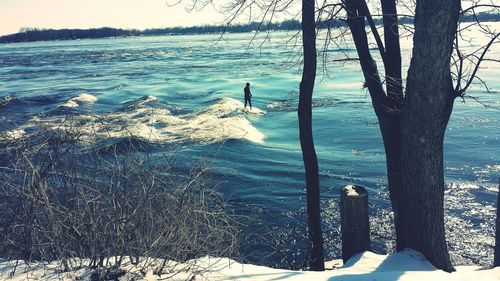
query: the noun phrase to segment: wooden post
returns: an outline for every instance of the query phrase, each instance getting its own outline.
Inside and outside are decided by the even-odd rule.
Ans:
[[[342,253],[342,259],[345,262],[355,254],[363,252],[371,249],[371,245],[368,210],[368,195],[366,190],[364,187],[352,185],[348,185],[341,188],[340,206],[341,214]]]
[[[497,201],[496,220],[496,224],[495,241],[494,256],[494,260],[493,267],[495,267],[500,266],[500,211],[499,207],[500,199],[500,177],[499,179],[499,191],[497,197]]]

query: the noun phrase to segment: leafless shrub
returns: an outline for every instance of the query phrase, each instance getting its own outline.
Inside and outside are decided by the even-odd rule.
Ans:
[[[175,274],[176,269],[170,261],[182,262],[206,255],[217,256],[235,256],[238,230],[234,217],[228,213],[225,202],[215,188],[207,184],[206,167],[192,169],[191,173],[185,174],[174,171],[167,156],[154,155],[140,150],[134,142],[130,141],[128,150],[120,152],[116,144],[105,148],[105,152],[96,146],[81,145],[79,141],[80,135],[73,132],[48,130],[16,139],[4,137],[0,142],[0,256],[8,259],[30,261],[60,261],[65,271],[84,266],[96,268],[109,268],[118,267],[125,262],[144,265],[149,260],[156,262],[156,274]]]

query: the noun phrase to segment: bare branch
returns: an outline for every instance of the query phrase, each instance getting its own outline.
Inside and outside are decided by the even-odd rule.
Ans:
[[[461,89],[459,89],[458,95],[462,96],[471,84],[475,77],[480,66],[483,61],[486,54],[489,50],[492,45],[497,39],[500,35],[499,31],[488,43],[488,44],[483,47],[483,51],[478,59],[470,77],[465,86]]]

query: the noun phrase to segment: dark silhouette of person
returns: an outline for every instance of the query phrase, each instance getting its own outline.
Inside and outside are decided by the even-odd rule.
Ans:
[[[245,87],[244,90],[244,96],[245,102],[244,107],[246,108],[248,102],[251,111],[252,107],[251,101],[252,95],[250,91],[250,83],[247,82]]]

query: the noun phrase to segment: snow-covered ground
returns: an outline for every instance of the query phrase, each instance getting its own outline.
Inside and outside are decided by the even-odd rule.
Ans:
[[[168,265],[173,273],[169,274],[155,275],[154,272],[159,263],[143,261],[136,267],[127,262],[121,269],[125,272],[118,280],[202,280],[213,281],[217,280],[266,281],[277,280],[306,281],[393,281],[433,280],[444,281],[448,280],[461,281],[477,281],[500,280],[500,268],[484,270],[472,266],[458,267],[455,273],[447,273],[436,269],[418,252],[411,250],[406,250],[389,256],[379,255],[369,252],[354,256],[345,265],[341,266],[341,261],[332,261],[325,263],[329,270],[322,272],[297,271],[277,269],[247,264],[241,264],[227,258],[219,258],[207,257],[182,264]],[[0,279],[5,280],[92,280],[92,274],[96,275],[96,271],[83,267],[73,271],[61,273],[59,264],[55,262],[50,264],[33,264],[27,265],[20,262],[14,272],[15,261],[0,260]],[[145,267],[146,262],[149,266]]]

